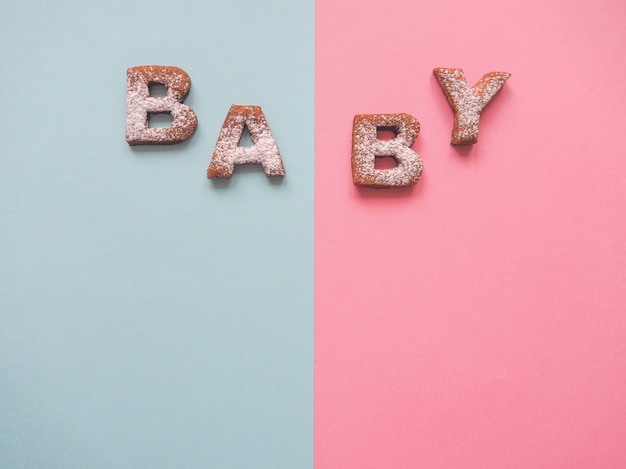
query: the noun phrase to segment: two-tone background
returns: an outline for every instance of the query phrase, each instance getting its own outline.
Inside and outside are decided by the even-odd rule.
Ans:
[[[0,5],[0,120],[0,467],[5,468],[616,468],[626,465],[626,163],[623,150],[626,5],[621,2],[458,1],[283,0],[224,2],[180,1],[47,2],[31,0]],[[126,68],[142,64],[176,65],[189,73],[193,85],[187,101],[198,115],[199,129],[188,142],[170,147],[129,148],[124,139]],[[420,121],[422,131],[413,147],[425,160],[422,181],[412,190],[380,191],[353,187],[350,171],[351,124],[354,114],[408,112]],[[285,162],[287,177],[271,181],[256,167],[239,167],[230,181],[209,181],[204,177],[220,128],[231,104],[262,105]],[[507,71],[513,75],[483,113],[478,144],[468,149],[449,146],[452,113],[431,71],[438,66],[463,68],[471,85],[488,71]]]

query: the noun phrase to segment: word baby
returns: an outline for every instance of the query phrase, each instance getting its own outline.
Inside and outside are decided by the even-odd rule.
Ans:
[[[191,88],[191,80],[186,72],[177,66],[136,66],[127,70],[127,101],[126,140],[129,145],[162,144],[176,144],[188,139],[196,130],[198,123],[197,116],[191,107],[183,103]],[[356,185],[380,188],[400,187],[415,184],[419,181],[423,168],[422,158],[409,148],[417,138],[420,128],[419,121],[407,114],[381,114],[377,115],[358,115],[354,117],[352,143],[352,166],[353,180]],[[226,116],[207,173],[207,178],[231,177],[235,166],[241,164],[261,164],[267,176],[285,176],[285,170],[278,148],[261,108],[257,106],[233,105]],[[480,113],[490,100],[501,88],[510,75],[504,72],[493,72],[486,74],[474,87],[469,87],[461,69],[435,68],[434,74],[454,112],[451,145],[466,145],[477,143]],[[169,128],[151,128],[149,124],[150,116],[163,113],[171,115],[172,122]],[[391,156],[397,163],[396,167],[388,169],[375,169],[375,159],[381,156]],[[150,96],[150,86],[154,84],[164,85],[166,89],[165,97]],[[249,147],[239,146],[245,127],[249,130],[253,145]],[[378,130],[391,130],[396,138],[384,141],[377,138]]]

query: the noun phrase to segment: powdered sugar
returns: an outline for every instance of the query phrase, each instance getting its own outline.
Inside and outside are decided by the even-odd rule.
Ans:
[[[511,76],[507,72],[491,72],[484,75],[478,83],[471,88],[468,85],[462,69],[435,68],[433,72],[439,83],[450,105],[454,111],[454,120],[451,143],[455,145],[475,144],[478,139],[478,129],[481,112],[491,99],[501,88],[506,80]]]
[[[189,106],[182,104],[190,89],[191,83],[189,76],[182,70],[176,67],[156,66],[139,66],[127,69],[127,104],[126,139],[129,145],[156,144],[172,144],[181,142],[190,137],[197,127],[197,118],[194,112]],[[149,117],[150,113],[170,113],[173,119],[172,124],[169,128],[149,128]],[[166,97],[161,98],[150,97],[149,87],[150,83],[160,83],[167,87]]]
[[[285,170],[278,147],[272,135],[262,110],[260,106],[252,106],[232,105],[220,132],[213,156],[207,172],[207,178],[224,177],[230,177],[234,170],[235,165],[244,164],[261,164],[266,176],[285,176]],[[246,126],[249,130],[253,145],[249,147],[238,146]]]
[[[353,126],[352,153],[352,164],[353,180],[356,185],[379,188],[400,187],[415,184],[419,181],[423,168],[422,158],[415,152],[409,148],[414,142],[419,132],[420,126],[418,121],[408,114],[381,114],[377,115],[355,115]],[[398,164],[395,168],[385,169],[375,169],[375,160],[376,156],[392,156]],[[396,134],[396,139],[382,141],[377,139],[377,128],[392,128]]]

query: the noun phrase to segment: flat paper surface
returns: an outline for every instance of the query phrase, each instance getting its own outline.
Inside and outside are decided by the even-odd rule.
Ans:
[[[60,1],[5,2],[0,9],[0,61],[5,81],[1,92],[0,156],[0,468],[242,468],[313,467],[313,127],[314,3],[310,1],[167,2],[159,0],[98,2]],[[188,142],[170,147],[129,148],[125,141],[126,69],[148,64],[179,66],[191,76],[191,92],[186,101],[198,114],[199,128]],[[262,106],[282,155],[287,174],[282,182],[268,179],[260,167],[238,168],[230,182],[206,180],[206,171],[223,121],[232,103]]]
[[[422,1],[318,0],[316,47],[316,340],[315,390],[316,468],[613,468],[626,466],[626,236],[626,160],[623,149],[626,63],[625,4],[619,1]],[[423,178],[413,190],[356,189],[351,182],[350,156],[353,115],[408,112],[422,123],[414,148],[424,160]],[[471,86],[490,71],[510,72],[511,78],[483,112],[476,146],[451,148],[452,112],[431,71],[436,67],[462,68]]]
[[[622,149],[626,36],[624,2],[494,1],[347,1],[125,2],[90,3],[65,0],[14,2],[0,7],[0,63],[6,80],[0,92],[3,115],[0,138],[0,467],[21,468],[312,468],[358,468],[613,468],[626,466],[626,267],[626,161]],[[192,89],[186,101],[198,114],[199,128],[188,142],[172,147],[129,148],[124,139],[126,68],[146,64],[179,66],[191,75]],[[420,121],[421,131],[413,147],[425,161],[422,179],[413,190],[358,189],[352,184],[350,158],[353,115],[407,112]],[[207,181],[205,175],[222,123],[231,104],[262,105],[288,172],[282,182],[266,178],[260,167],[239,167],[230,181]],[[482,113],[477,145],[451,148],[452,111],[432,73],[434,67],[462,67],[471,86],[490,70],[513,75]]]

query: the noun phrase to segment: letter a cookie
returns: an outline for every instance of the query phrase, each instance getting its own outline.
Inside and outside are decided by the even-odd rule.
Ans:
[[[228,178],[232,176],[235,166],[241,164],[261,164],[266,176],[285,176],[285,171],[278,147],[272,135],[268,124],[260,106],[252,106],[232,105],[223,124],[207,173],[208,179],[219,178]],[[245,126],[249,130],[253,145],[249,147],[239,145]]]

